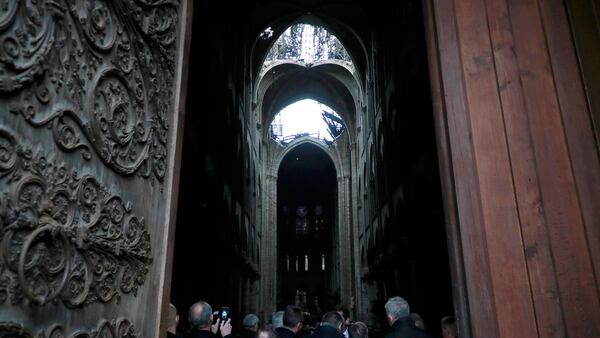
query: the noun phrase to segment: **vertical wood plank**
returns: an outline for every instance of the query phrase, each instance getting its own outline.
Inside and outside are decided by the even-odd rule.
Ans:
[[[552,247],[552,253],[556,266],[558,282],[568,336],[585,337],[599,336],[598,318],[600,318],[598,294],[596,287],[576,188],[566,141],[545,37],[537,1],[509,0],[513,31],[520,32],[515,37],[515,45],[523,87],[533,140],[546,221]]]
[[[540,337],[565,337],[564,322],[559,298],[554,266],[543,213],[543,205],[537,177],[537,171],[527,114],[525,114],[525,105],[516,57],[514,50],[513,32],[506,2],[502,0],[487,0],[487,12],[495,63],[511,161],[519,214],[535,309],[539,333]]]
[[[595,148],[592,128],[564,8],[559,0],[478,0],[452,1],[434,0],[431,9],[435,18],[435,43],[429,41],[433,94],[444,99],[434,105],[436,111],[443,111],[444,119],[436,120],[438,136],[447,132],[448,143],[439,145],[440,149],[448,148],[450,167],[440,171],[453,174],[465,269],[472,329],[475,336],[532,337],[600,337],[600,307],[598,277],[600,269],[600,208],[595,207],[600,193],[600,162]],[[440,74],[440,86],[436,88],[436,71]]]
[[[430,78],[437,143],[437,147],[444,204],[445,223],[450,261],[452,284],[455,311],[460,337],[471,338],[471,328],[469,318],[468,299],[463,252],[460,236],[455,183],[453,179],[454,175],[452,168],[451,152],[449,140],[446,111],[443,98],[444,94],[440,75],[437,33],[434,17],[434,10],[432,0],[424,1],[424,18],[426,26],[426,33]]]
[[[471,126],[477,170],[485,231],[498,320],[498,326],[501,337],[509,337],[516,332],[525,337],[537,336],[537,331],[523,246],[513,186],[511,166],[508,151],[504,123],[498,93],[498,86],[490,43],[485,4],[478,0],[456,1],[457,23],[466,89],[466,99],[469,106]]]
[[[494,338],[498,336],[498,326],[485,237],[482,225],[482,216],[480,212],[480,201],[475,162],[473,155],[471,133],[471,127],[467,118],[468,110],[465,100],[464,82],[461,71],[462,65],[458,47],[459,43],[456,31],[456,20],[453,1],[434,0],[434,15],[438,27],[437,34],[437,40],[439,44],[442,85],[445,97],[445,104],[454,178],[456,185],[456,199],[459,212],[460,233],[464,252],[464,259],[467,289],[469,293],[469,304],[471,327],[473,336]]]
[[[559,1],[559,5],[563,3],[568,9],[569,20],[572,33],[567,29],[568,23],[563,24],[566,19],[562,6],[557,6],[557,1],[547,1],[541,4],[544,14],[544,21],[547,33],[554,32],[553,38],[549,36],[549,46],[553,55],[562,53],[571,54],[575,53],[572,49],[560,50],[553,50],[561,45],[552,41],[570,41],[572,36],[576,48],[578,63],[580,67],[581,81],[586,91],[585,99],[589,106],[591,120],[596,140],[596,150],[600,152],[600,94],[600,49],[600,3],[596,0],[572,0],[570,1]],[[550,23],[560,24],[554,27],[550,27]],[[567,37],[563,36],[566,30]],[[571,68],[567,64],[565,68]]]
[[[579,74],[575,52],[565,12],[560,1],[551,0],[540,3],[553,72],[563,122],[578,193],[587,233],[587,237],[595,272],[596,285],[600,290],[600,210],[597,199],[600,194],[600,161],[594,140],[591,115],[586,104],[583,82]]]

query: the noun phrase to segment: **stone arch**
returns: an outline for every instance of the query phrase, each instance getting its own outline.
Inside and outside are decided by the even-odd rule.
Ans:
[[[263,251],[268,245],[269,255],[262,255],[261,266],[270,266],[269,271],[260,277],[269,280],[271,285],[277,285],[277,272],[276,265],[274,260],[277,256],[276,238],[277,230],[277,181],[279,169],[284,157],[297,147],[301,145],[310,144],[325,152],[332,162],[336,171],[337,181],[337,203],[335,231],[350,233],[350,217],[343,212],[350,209],[349,201],[346,197],[348,194],[348,174],[350,171],[350,161],[340,152],[339,147],[333,145],[329,146],[320,141],[310,137],[305,136],[296,139],[284,147],[273,141],[271,145],[268,162],[271,164],[266,173],[269,181],[265,200],[268,217],[264,226],[268,227],[263,233],[261,240],[264,246]],[[273,293],[265,293],[262,300],[267,304],[272,304],[277,295]],[[349,279],[341,288],[348,291],[344,294],[351,295],[350,288],[351,283]],[[346,259],[343,264],[350,266],[350,257],[342,256],[342,260]],[[341,276],[340,274],[339,279],[350,278],[352,276]],[[351,241],[345,241],[344,244],[349,245]],[[341,274],[341,270],[339,268],[336,273]]]
[[[293,141],[284,147],[280,147],[280,151],[276,156],[274,160],[274,164],[275,164],[272,168],[272,174],[276,177],[281,163],[287,154],[297,147],[304,144],[311,144],[318,147],[326,153],[332,161],[336,170],[338,177],[340,176],[341,170],[343,166],[342,161],[340,154],[336,150],[338,149],[333,149],[320,141],[308,136],[303,136]]]
[[[259,84],[256,100],[259,102],[257,106],[261,124],[266,126],[262,132],[263,137],[269,137],[269,126],[275,115],[288,106],[303,99],[312,99],[326,105],[335,111],[344,121],[350,140],[355,139],[354,130],[356,122],[357,103],[362,93],[358,84],[348,74],[346,70],[334,65],[329,65],[340,71],[340,78],[326,72],[326,66],[308,69],[297,66],[281,65],[283,74],[276,79],[264,79]]]

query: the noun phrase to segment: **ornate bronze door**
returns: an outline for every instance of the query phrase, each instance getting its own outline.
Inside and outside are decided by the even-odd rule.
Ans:
[[[158,337],[161,307],[168,298],[164,291],[170,239],[169,226],[173,220],[179,157],[181,96],[184,49],[189,4],[184,0],[0,0],[0,337]]]

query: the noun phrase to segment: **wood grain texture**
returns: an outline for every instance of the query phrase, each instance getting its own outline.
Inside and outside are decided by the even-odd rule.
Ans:
[[[572,36],[577,49],[577,57],[580,68],[578,72],[582,78],[582,83],[586,91],[586,98],[590,111],[596,138],[596,149],[600,154],[600,97],[597,92],[600,92],[600,3],[596,0],[571,0],[563,2],[568,10],[570,24],[572,31],[567,33]],[[558,14],[559,22],[564,20],[565,14],[561,11],[552,10],[551,12],[544,10],[545,13],[553,13]],[[550,7],[546,4],[552,4],[552,8],[556,8],[555,1],[550,1],[541,3],[542,9]],[[545,23],[553,22],[552,17],[547,17]],[[560,52],[573,53],[570,49],[565,51],[558,51]],[[550,32],[553,27],[548,27],[547,31]],[[557,35],[556,41],[562,41]],[[565,27],[561,30],[566,31]],[[552,49],[552,41],[550,47]]]
[[[506,131],[519,214],[523,238],[523,244],[526,255],[538,327],[539,335],[545,337],[564,337],[564,319],[561,311],[554,266],[543,213],[543,206],[537,176],[537,170],[530,130],[528,117],[525,112],[525,100],[519,74],[510,17],[506,1],[490,0],[486,4],[496,72]]]
[[[444,204],[444,210],[448,249],[450,253],[450,265],[455,312],[458,328],[462,337],[471,337],[471,329],[464,261],[459,223],[456,196],[456,189],[451,159],[447,119],[440,70],[438,45],[435,21],[433,20],[434,14],[433,1],[424,1],[424,16],[426,27],[426,34],[433,109],[437,140],[437,147]]]
[[[515,45],[524,92],[527,98],[526,107],[530,122],[544,209],[553,257],[555,262],[560,297],[566,322],[567,335],[572,336],[598,336],[597,324],[600,317],[597,292],[586,237],[574,175],[564,129],[550,56],[543,26],[543,22],[537,1],[509,1],[513,30],[520,32],[515,38]],[[585,133],[577,136],[586,139]],[[569,48],[569,44],[565,44],[561,48]],[[561,63],[558,68],[566,66]]]
[[[466,281],[469,297],[469,309],[471,314],[472,332],[473,336],[498,337],[497,320],[485,236],[485,232],[481,225],[483,220],[472,141],[470,120],[468,120],[469,108],[465,100],[465,92],[462,70],[462,61],[459,52],[459,42],[456,30],[456,21],[453,1],[435,1],[433,14],[438,28],[437,33],[437,39],[439,43],[441,76],[445,100],[446,114],[456,190],[457,207],[459,211],[460,233],[463,246]]]
[[[600,309],[597,280],[599,236],[597,198],[600,194],[600,173],[591,124],[564,8],[560,1],[472,0],[467,1],[435,1],[430,16],[434,17],[436,45],[429,41],[430,55],[433,49],[439,54],[439,66],[430,64],[430,71],[440,73],[440,89],[435,87],[436,74],[432,74],[433,93],[444,98],[441,103],[434,102],[435,111],[443,115],[444,121],[437,121],[437,132],[443,143],[445,130],[439,126],[447,123],[448,145],[438,143],[438,149],[449,154],[450,168],[441,166],[442,175],[453,176],[464,260],[472,332],[474,336],[513,337],[517,331],[521,337],[599,337]],[[452,207],[452,199],[446,198],[446,207]],[[438,62],[430,56],[430,63]]]
[[[469,106],[471,128],[480,192],[481,206],[488,250],[500,335],[507,336],[511,333],[520,332],[527,337],[536,335],[536,329],[528,279],[514,194],[512,176],[502,113],[498,93],[498,89],[489,37],[484,1],[456,1],[458,28],[466,89],[466,99]],[[520,301],[506,301],[512,299]]]
[[[579,195],[580,206],[586,228],[588,242],[594,267],[597,286],[600,290],[600,210],[597,199],[600,194],[600,160],[598,150],[595,145],[590,111],[587,106],[576,58],[565,12],[561,10],[560,1],[552,1],[539,2],[550,53],[550,58],[565,131],[565,136],[568,145],[575,181]],[[588,97],[593,96],[596,101],[599,96],[592,91],[588,91]],[[588,68],[583,67],[583,74],[587,76]],[[600,4],[596,3],[596,7],[600,10]],[[589,108],[594,110],[594,106],[590,104]],[[600,31],[597,31],[597,37],[600,37]],[[600,64],[600,58],[595,62]],[[598,21],[596,27],[600,27]]]

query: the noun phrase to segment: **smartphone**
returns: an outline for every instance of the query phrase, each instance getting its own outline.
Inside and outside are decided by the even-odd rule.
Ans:
[[[229,317],[229,308],[227,307],[221,307],[220,314],[221,322],[226,322]]]

